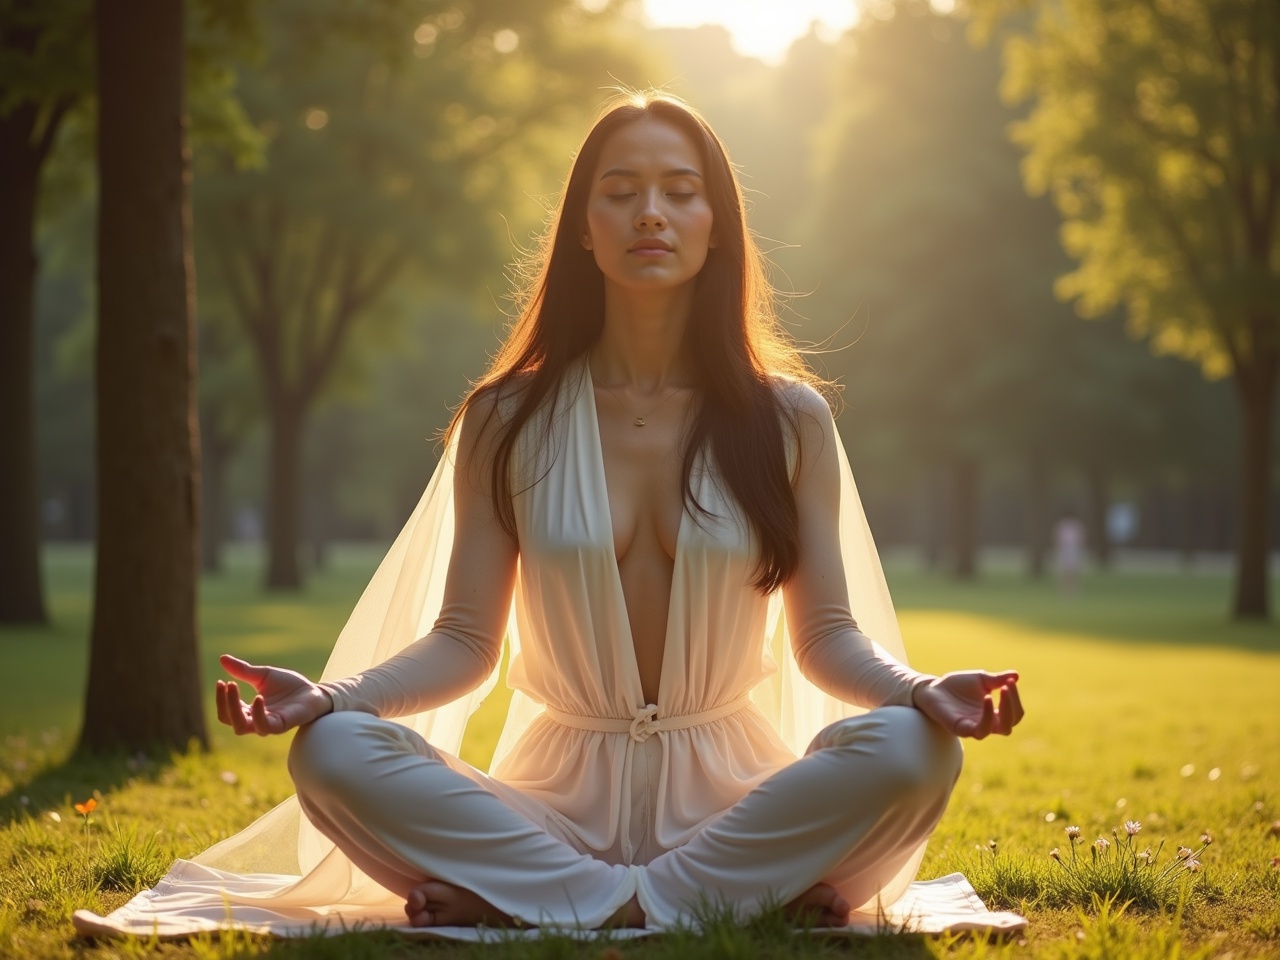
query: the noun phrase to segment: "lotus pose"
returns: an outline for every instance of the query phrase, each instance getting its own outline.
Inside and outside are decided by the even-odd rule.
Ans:
[[[412,643],[368,669],[317,684],[291,671],[222,658],[232,681],[217,683],[218,717],[241,735],[295,731],[288,764],[304,816],[367,876],[398,897],[414,925],[537,924],[664,927],[688,921],[708,900],[746,918],[773,902],[819,925],[843,925],[853,909],[897,898],[915,874],[920,849],[943,812],[962,765],[958,738],[1008,734],[1023,716],[1013,672],[966,671],[930,677],[905,666],[879,568],[828,404],[778,324],[734,173],[720,140],[692,109],[664,95],[636,95],[607,107],[581,146],[512,331],[489,372],[467,397],[450,427],[444,500],[451,496],[451,547],[438,572],[425,571],[421,609],[431,614]],[[502,661],[504,638],[513,703],[494,766],[484,774],[395,718],[427,714],[475,694]],[[397,542],[400,570],[419,562]]]

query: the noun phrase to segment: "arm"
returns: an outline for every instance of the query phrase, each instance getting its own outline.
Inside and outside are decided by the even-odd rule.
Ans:
[[[490,494],[491,453],[497,439],[498,415],[491,416],[492,397],[481,397],[462,422],[454,484],[455,533],[440,614],[431,631],[390,659],[353,677],[319,684],[332,697],[334,710],[357,710],[385,717],[402,716],[441,706],[475,689],[490,674],[500,657],[516,572],[518,544],[500,526]]]
[[[221,659],[225,670],[257,691],[252,704],[242,703],[236,682],[217,681],[217,717],[240,734],[279,734],[335,710],[357,710],[387,717],[406,715],[443,705],[473,690],[487,677],[499,659],[516,571],[517,545],[501,528],[493,508],[489,484],[491,453],[497,433],[498,416],[488,417],[493,401],[485,396],[471,408],[461,426],[454,483],[455,533],[440,614],[431,631],[385,662],[350,678],[316,684],[295,672],[267,666],[256,666],[226,655]]]
[[[794,655],[801,672],[823,691],[843,701],[870,708],[886,705],[911,705],[915,688],[934,679],[895,661],[859,629],[850,611],[841,551],[839,525],[841,482],[834,424],[825,400],[809,387],[795,386],[788,388],[796,407],[799,430],[795,490],[799,523],[800,554],[795,576],[784,586],[784,602]]]
[[[839,520],[841,481],[834,423],[824,399],[808,387],[796,387],[800,442],[795,490],[799,517],[800,559],[795,575],[783,590],[795,658],[802,673],[824,692],[844,701],[867,707],[899,705],[916,707],[953,734],[981,739],[990,734],[1008,735],[1023,716],[1015,671],[992,674],[981,670],[958,671],[937,677],[919,673],[895,661],[859,630],[850,612],[840,545]],[[999,690],[999,708],[992,698]]]

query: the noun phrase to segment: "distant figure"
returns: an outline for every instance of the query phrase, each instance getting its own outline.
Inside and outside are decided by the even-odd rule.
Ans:
[[[1084,558],[1085,532],[1084,524],[1074,512],[1068,511],[1056,523],[1054,529],[1054,538],[1056,562],[1061,592],[1071,596],[1079,590],[1079,577]]]

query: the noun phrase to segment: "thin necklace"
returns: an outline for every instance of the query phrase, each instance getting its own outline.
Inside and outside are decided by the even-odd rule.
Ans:
[[[673,387],[672,389],[663,400],[643,414],[634,417],[632,421],[634,426],[638,428],[646,426],[647,421],[647,417],[653,414],[679,392],[680,387]],[[601,384],[605,390],[609,392],[621,406],[626,407],[625,403],[612,388]]]

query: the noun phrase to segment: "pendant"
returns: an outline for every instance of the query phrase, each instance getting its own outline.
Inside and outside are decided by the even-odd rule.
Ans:
[[[642,427],[646,425],[646,419],[642,416],[634,418],[633,422],[634,426],[638,427]]]

